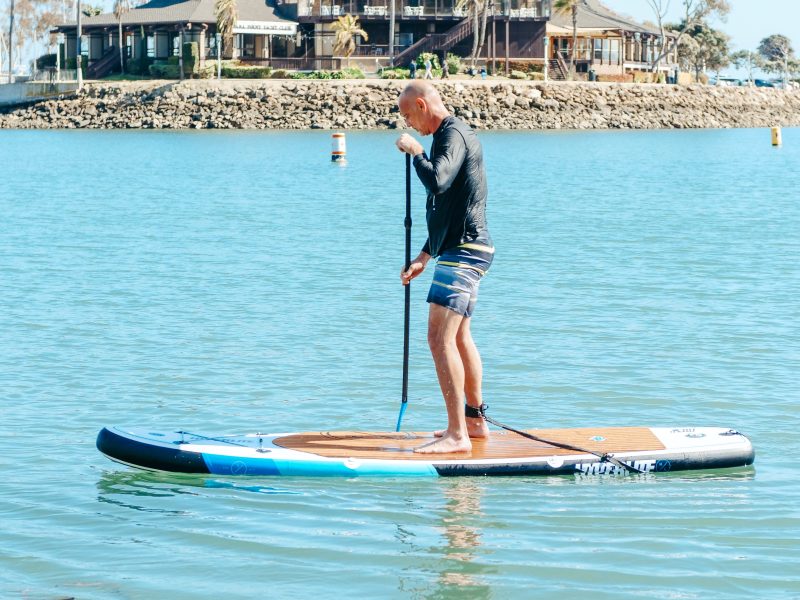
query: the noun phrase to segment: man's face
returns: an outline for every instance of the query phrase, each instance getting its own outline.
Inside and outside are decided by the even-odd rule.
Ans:
[[[411,98],[407,96],[401,95],[398,104],[401,116],[405,119],[406,124],[424,136],[430,133],[427,129],[427,105],[419,98]]]

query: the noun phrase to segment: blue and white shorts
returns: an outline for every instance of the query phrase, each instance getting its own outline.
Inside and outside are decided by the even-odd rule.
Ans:
[[[430,290],[426,302],[437,304],[454,311],[468,318],[472,316],[476,302],[480,282],[492,263],[495,248],[478,242],[466,243],[446,251],[438,258]]]

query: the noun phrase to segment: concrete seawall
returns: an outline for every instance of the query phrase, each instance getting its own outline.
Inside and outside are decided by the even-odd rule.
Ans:
[[[165,81],[93,83],[75,97],[42,101],[19,109],[0,109],[0,128],[188,128],[265,129],[390,129],[404,126],[394,105],[403,81],[360,80],[340,81],[289,80],[217,81],[194,80],[179,83]],[[524,130],[555,129],[638,129],[800,126],[800,92],[765,88],[569,83],[460,80],[436,83],[452,112],[479,129]]]
[[[52,83],[42,82],[21,82],[17,83],[0,85],[0,107],[17,105],[40,101],[60,96],[61,95],[74,93],[77,88],[77,82],[56,82]]]

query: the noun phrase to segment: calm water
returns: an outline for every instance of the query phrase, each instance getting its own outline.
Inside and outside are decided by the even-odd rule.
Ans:
[[[106,423],[221,432],[393,428],[400,400],[403,296],[397,277],[403,259],[404,165],[390,133],[349,134],[349,167],[329,165],[330,133],[1,132],[0,148],[0,598],[324,598],[348,593],[358,598],[800,598],[800,558],[800,438],[800,130],[785,130],[783,149],[772,149],[768,130],[736,131],[482,134],[490,177],[490,224],[499,252],[481,293],[473,329],[485,362],[485,395],[496,419],[520,426],[651,425],[714,425],[735,427],[749,434],[757,448],[756,468],[703,474],[589,478],[421,480],[226,479],[149,474],[128,470],[105,459],[93,447],[97,431]],[[404,428],[426,430],[443,424],[443,410],[425,340],[427,273],[413,289],[410,404]],[[415,183],[414,250],[424,241],[422,188]]]

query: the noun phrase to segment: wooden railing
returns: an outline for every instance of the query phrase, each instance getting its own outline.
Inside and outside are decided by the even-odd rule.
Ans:
[[[439,51],[445,52],[473,33],[473,23],[471,19],[466,18],[446,32],[439,34],[430,34],[421,39],[394,57],[393,64],[397,66],[403,65],[414,57],[422,53]]]
[[[430,16],[464,18],[470,16],[467,6],[458,7],[458,0],[315,0],[311,3],[306,0],[299,0],[298,9],[298,17],[320,17],[334,19],[345,14],[359,15],[369,18],[388,18],[391,11],[391,3],[394,2],[396,17],[402,19],[426,17]],[[506,16],[513,18],[530,19],[548,17],[549,7],[546,0],[505,0],[504,2],[496,1],[492,8],[490,14],[497,17]]]

